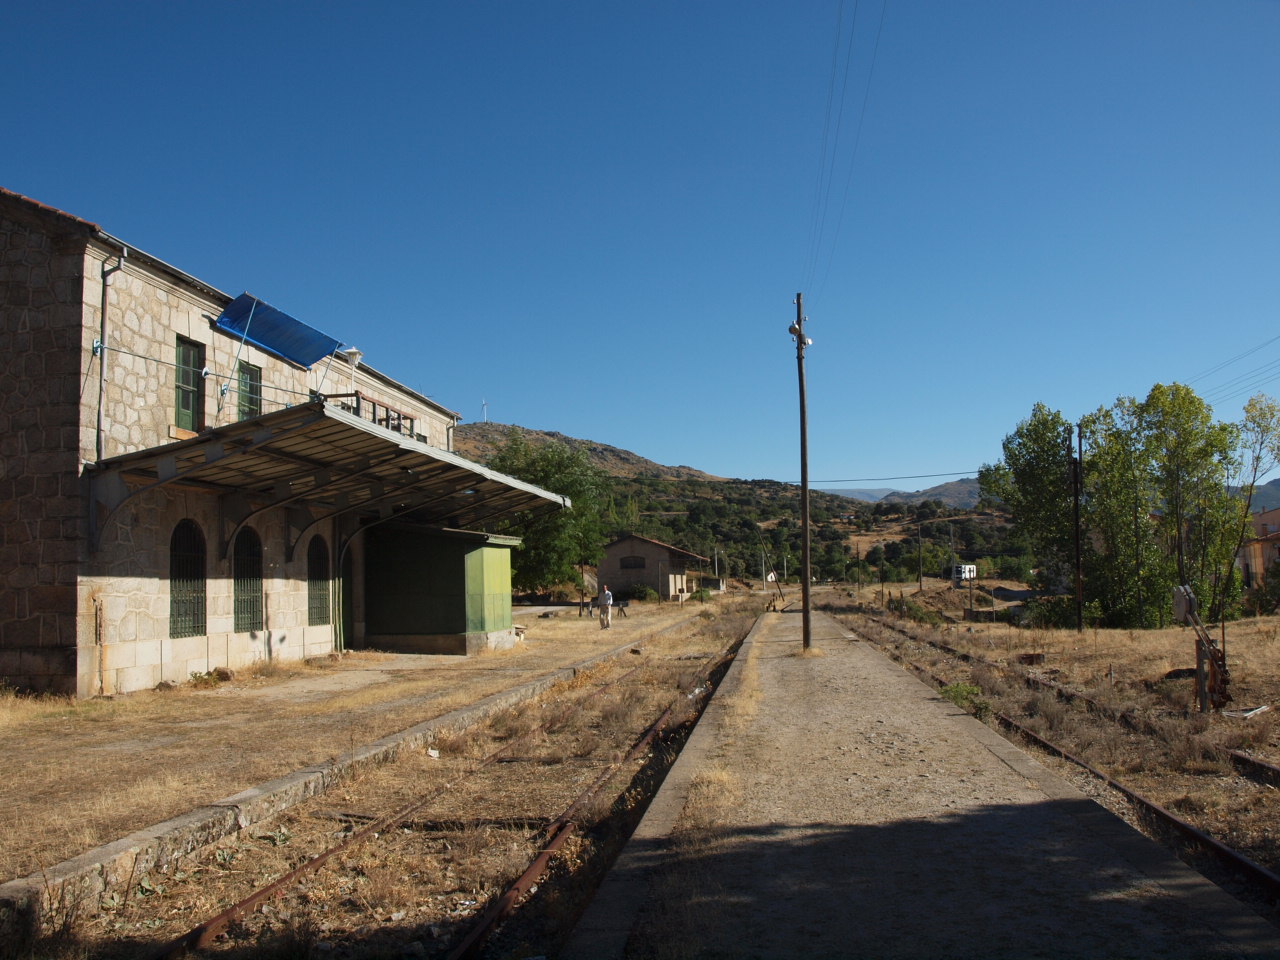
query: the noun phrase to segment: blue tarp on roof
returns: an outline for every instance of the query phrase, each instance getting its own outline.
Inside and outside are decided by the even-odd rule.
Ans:
[[[215,321],[216,326],[237,338],[241,338],[286,360],[308,367],[342,346],[341,342],[289,316],[246,292],[230,303]]]

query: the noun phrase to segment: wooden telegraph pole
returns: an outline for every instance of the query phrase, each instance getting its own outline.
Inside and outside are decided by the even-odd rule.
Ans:
[[[789,330],[796,342],[799,393],[801,481],[802,571],[802,621],[803,649],[808,650],[811,644],[810,600],[811,574],[807,445],[807,418],[804,356],[806,347],[811,343],[804,335],[803,325],[806,318],[803,313],[802,293],[797,293],[795,303],[797,308],[795,321]]]
[[[1075,595],[1076,625],[1077,632],[1083,632],[1083,581],[1081,539],[1081,505],[1083,481],[1082,470],[1082,423],[1077,425],[1077,448],[1072,458],[1073,500],[1074,527]],[[1068,438],[1068,451],[1070,455],[1070,438]]]

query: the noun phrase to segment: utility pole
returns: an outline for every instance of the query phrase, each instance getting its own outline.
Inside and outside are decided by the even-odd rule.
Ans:
[[[811,579],[810,568],[809,490],[808,481],[806,385],[804,360],[806,347],[812,342],[805,336],[803,327],[804,321],[802,293],[798,292],[795,300],[796,308],[796,320],[789,330],[797,344],[797,360],[799,396],[801,478],[802,573],[802,623],[803,649],[808,650],[811,645],[810,596]]]
[[[922,541],[922,523],[918,520],[918,592],[923,595],[923,564]]]
[[[1082,422],[1077,427],[1077,451],[1072,460],[1073,464],[1074,534],[1075,569],[1076,617],[1077,632],[1083,632],[1083,588],[1081,542],[1082,454]],[[1070,441],[1068,437],[1068,448],[1070,453]]]

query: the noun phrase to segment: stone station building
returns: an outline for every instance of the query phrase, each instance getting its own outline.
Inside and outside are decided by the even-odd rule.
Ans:
[[[598,581],[623,594],[638,586],[646,586],[654,590],[662,600],[683,599],[689,591],[687,572],[689,563],[708,563],[709,559],[683,549],[638,535],[628,534],[606,545],[597,573]]]
[[[296,659],[361,645],[404,651],[466,653],[511,643],[510,551],[519,541],[487,532],[504,519],[570,507],[568,499],[468,462],[451,452],[456,414],[361,363],[361,353],[246,294],[233,298],[80,219],[0,189],[0,680],[21,688],[89,696],[142,689],[223,666],[235,668],[263,659]]]

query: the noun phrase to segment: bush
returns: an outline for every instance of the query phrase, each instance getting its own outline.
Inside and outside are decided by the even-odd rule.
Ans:
[[[978,687],[972,684],[960,683],[954,683],[943,687],[940,692],[943,697],[963,709],[969,710],[980,720],[985,720],[991,715],[992,707],[989,701],[979,695],[983,692]]]
[[[711,593],[708,589],[702,588],[690,594],[689,599],[705,602],[711,599]]]
[[[629,600],[640,602],[658,600],[658,594],[653,588],[646,585],[641,584],[630,587],[629,594]]]

